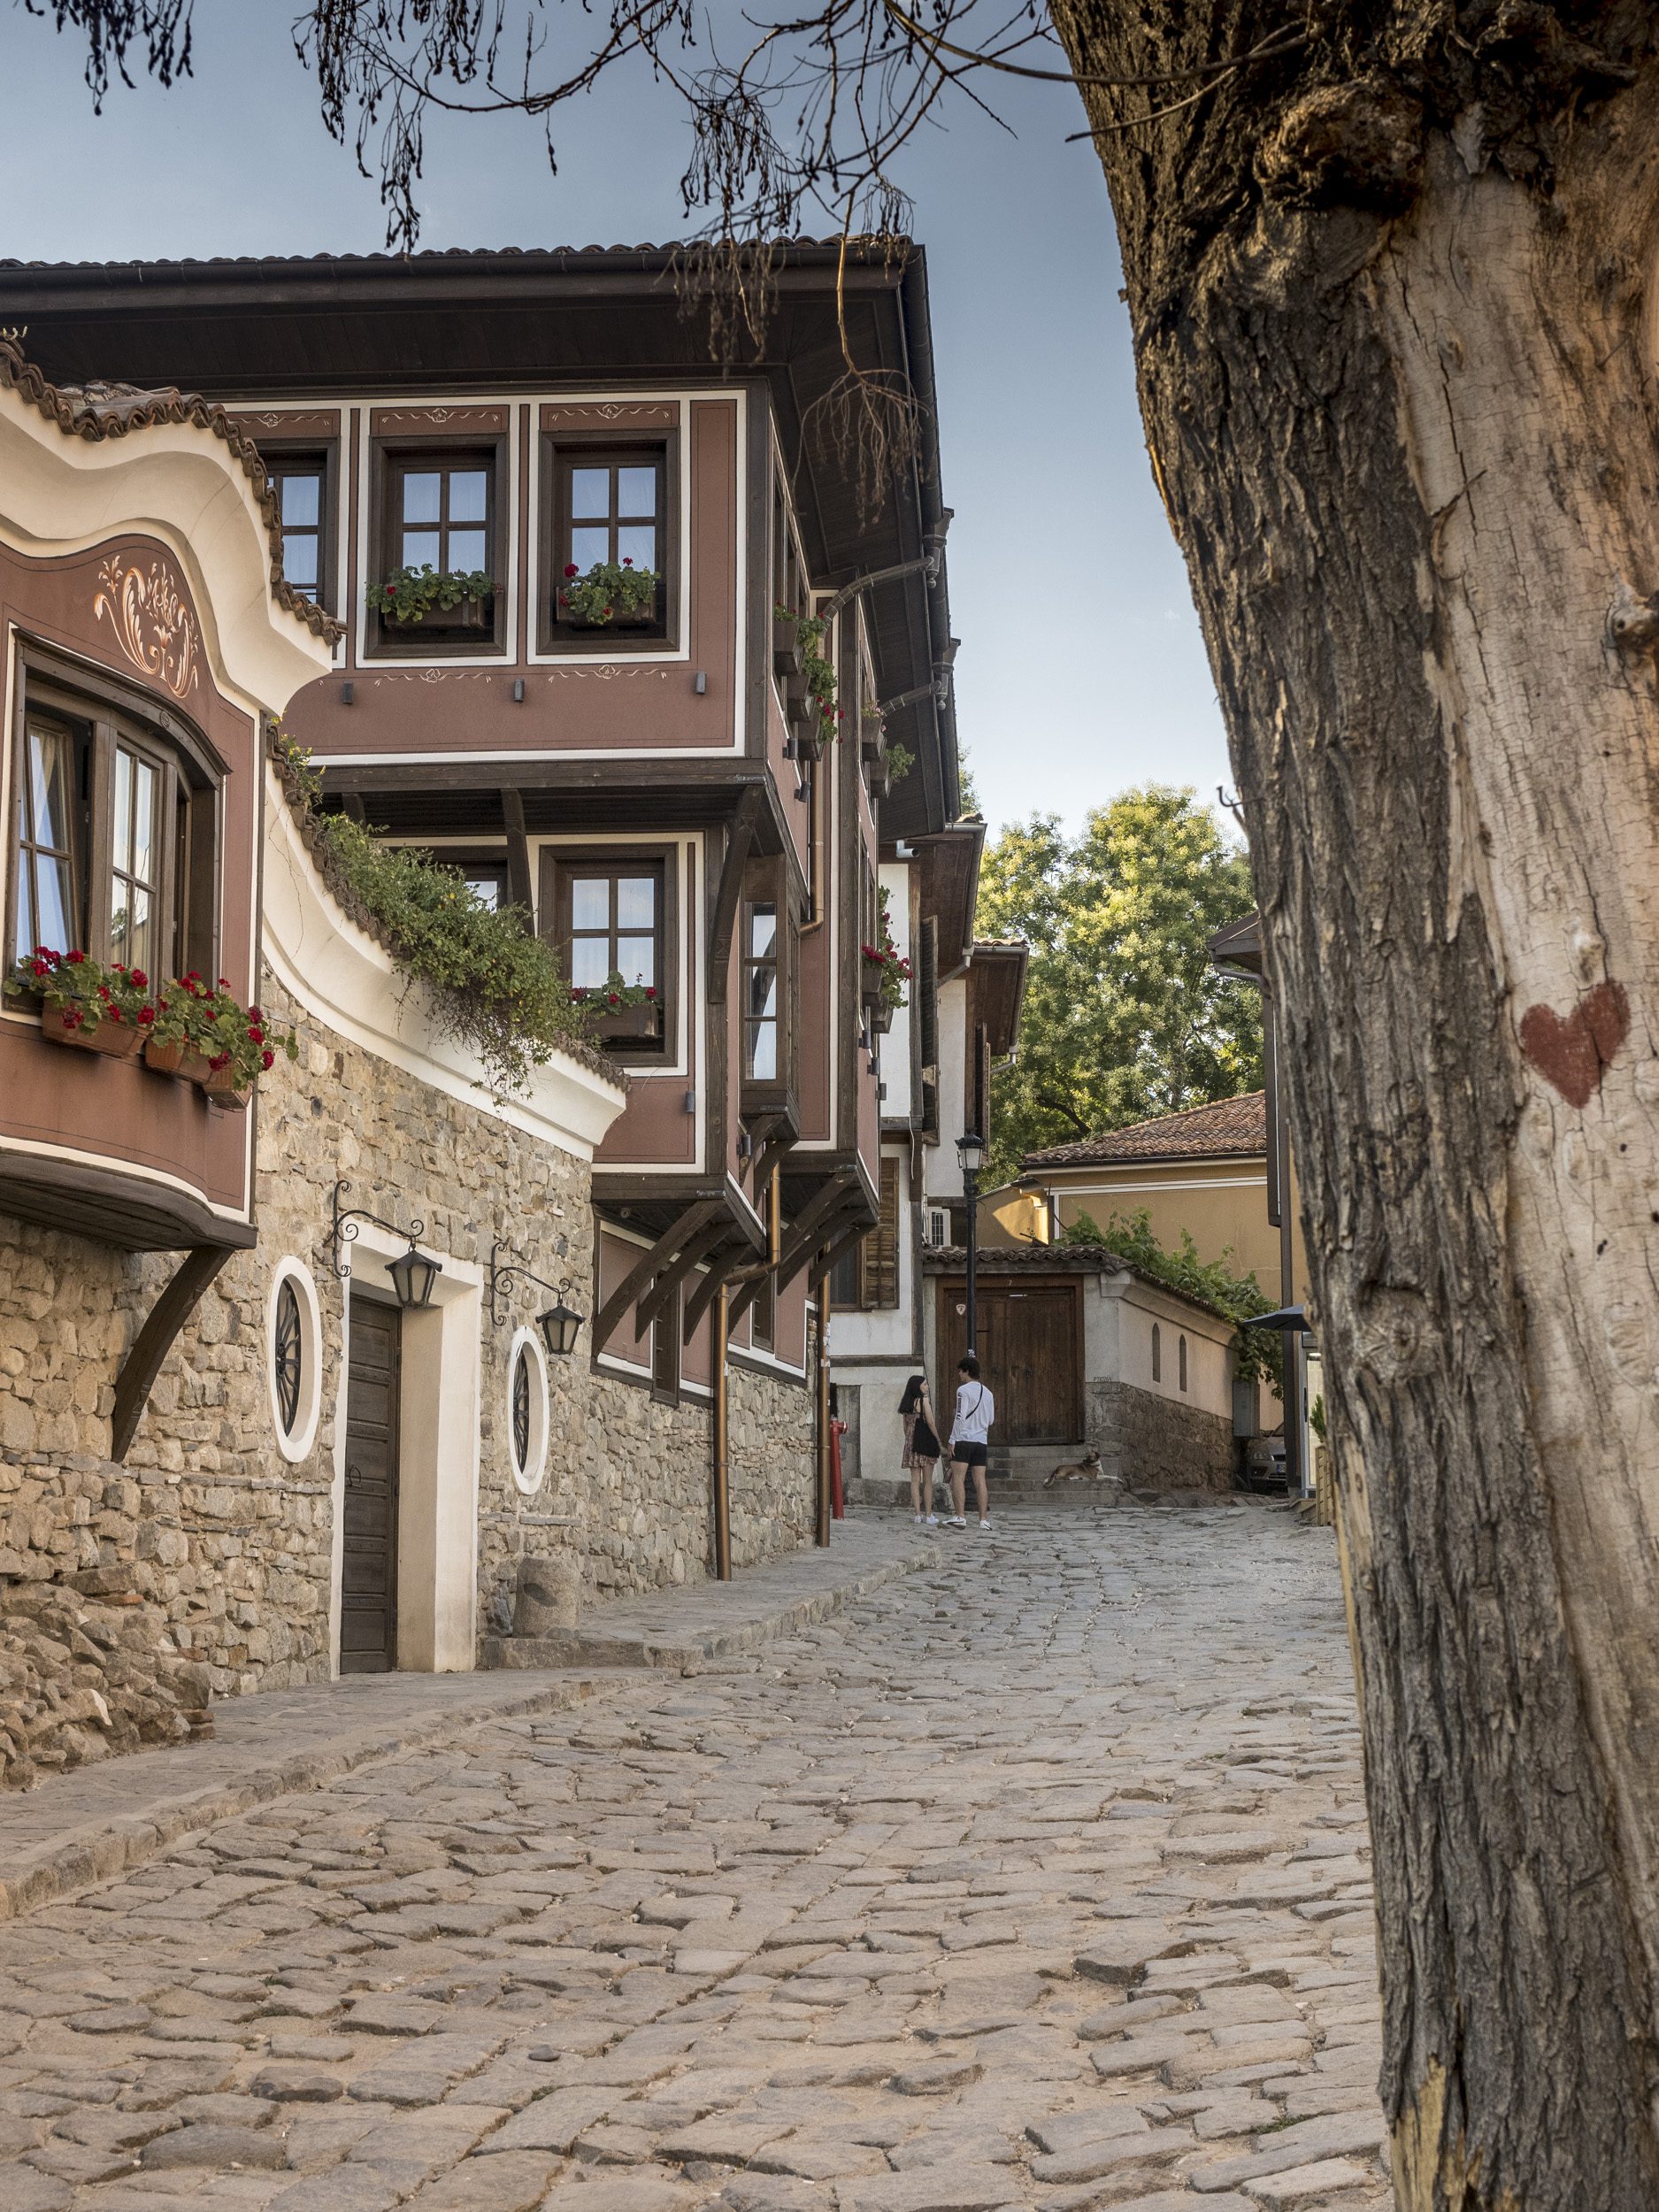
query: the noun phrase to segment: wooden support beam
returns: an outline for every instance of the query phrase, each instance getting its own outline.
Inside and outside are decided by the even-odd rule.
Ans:
[[[715,1214],[724,1212],[725,1202],[718,1198],[703,1200],[687,1208],[640,1260],[601,1308],[594,1324],[593,1343],[595,1352],[601,1352],[625,1312],[683,1245],[690,1240]]]
[[[112,1414],[111,1458],[124,1462],[158,1371],[179,1333],[203,1295],[233,1255],[231,1247],[207,1244],[191,1248],[160,1294],[128,1352],[117,1376]]]
[[[703,1316],[712,1305],[723,1284],[736,1266],[752,1263],[752,1253],[734,1245],[730,1250],[715,1253],[709,1265],[708,1273],[685,1302],[684,1339],[688,1341]]]
[[[660,1271],[649,1291],[640,1300],[637,1311],[637,1328],[641,1331],[664,1312],[679,1286],[704,1256],[736,1230],[731,1217],[722,1211],[690,1239],[665,1268]]]
[[[744,790],[733,820],[719,880],[710,927],[707,996],[711,1003],[725,1004],[731,947],[741,895],[744,872],[764,803],[764,794],[752,787]]]
[[[780,1289],[792,1279],[831,1233],[836,1218],[849,1205],[863,1203],[863,1189],[856,1180],[835,1179],[825,1184],[789,1226],[787,1240],[780,1254],[777,1274]]]
[[[508,892],[511,903],[523,909],[526,914],[534,914],[534,892],[522,794],[517,788],[504,787],[500,792],[501,809],[507,838]]]

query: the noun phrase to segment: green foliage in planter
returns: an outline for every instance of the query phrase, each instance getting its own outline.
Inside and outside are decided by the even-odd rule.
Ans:
[[[427,564],[417,568],[406,567],[396,570],[371,592],[371,604],[384,617],[396,623],[411,623],[433,610],[449,611],[467,600],[487,601],[494,595],[494,581],[485,571],[455,573],[436,572]]]
[[[896,1011],[906,1003],[906,987],[912,974],[911,964],[899,955],[890,932],[888,892],[885,887],[878,887],[879,907],[878,942],[864,944],[861,949],[865,965],[879,972],[879,1002],[884,1008]]]
[[[214,1074],[227,1070],[235,1088],[245,1091],[273,1066],[279,1049],[292,1062],[297,1058],[297,1037],[272,1030],[258,1005],[243,1006],[223,978],[212,987],[195,971],[169,983],[157,999],[155,1022],[150,1032],[160,1043],[181,1042],[200,1054]]]
[[[828,626],[823,618],[795,615],[784,606],[775,606],[774,614],[779,620],[794,621],[806,687],[818,712],[819,741],[826,743],[839,738],[845,711],[838,706],[838,686],[833,664],[823,653],[823,641]]]
[[[1061,1230],[1056,1241],[1062,1246],[1102,1246],[1171,1289],[1195,1298],[1214,1308],[1240,1328],[1233,1370],[1239,1380],[1268,1381],[1281,1397],[1282,1346],[1277,1331],[1255,1329],[1247,1325],[1255,1316],[1272,1310],[1273,1302],[1263,1294],[1254,1271],[1240,1277],[1230,1270],[1231,1247],[1217,1262],[1202,1262],[1189,1232],[1183,1232],[1179,1249],[1172,1250],[1162,1244],[1152,1230],[1148,1210],[1142,1209],[1127,1217],[1113,1212],[1103,1229],[1084,1210]]]
[[[607,625],[619,614],[631,617],[654,609],[658,581],[657,572],[635,568],[629,559],[620,564],[596,562],[584,573],[573,564],[567,565],[557,596],[562,616],[599,627]]]
[[[42,946],[16,958],[4,982],[6,995],[56,1001],[80,1021],[69,1019],[66,1025],[96,1027],[102,1019],[149,1029],[149,979],[143,971],[118,964],[106,968],[77,949],[62,951]]]
[[[342,890],[380,924],[400,972],[430,987],[440,1023],[447,1034],[479,1057],[494,1095],[527,1091],[531,1073],[562,1046],[580,1046],[592,1038],[591,1010],[576,1000],[552,950],[534,934],[521,909],[488,907],[457,872],[419,851],[386,846],[349,817],[316,812],[322,780],[303,751],[288,743],[283,751],[290,778],[325,844],[330,871]]]
[[[887,751],[887,758],[889,783],[896,785],[908,776],[915,764],[915,754],[900,741],[889,745]]]

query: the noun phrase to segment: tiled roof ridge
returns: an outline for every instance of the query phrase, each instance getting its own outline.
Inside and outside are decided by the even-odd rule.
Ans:
[[[0,336],[0,384],[11,388],[65,434],[95,442],[126,436],[134,431],[166,424],[187,424],[209,431],[224,441],[255,488],[270,544],[269,583],[273,600],[331,646],[344,635],[345,625],[290,584],[283,573],[280,526],[275,495],[257,447],[222,407],[174,388],[145,389],[122,383],[95,381],[81,385],[54,385],[26,357],[15,339]]]
[[[1105,1246],[1089,1242],[1071,1243],[1035,1243],[1008,1248],[979,1246],[976,1270],[981,1281],[1000,1272],[1125,1273],[1170,1297],[1237,1327],[1239,1323],[1221,1308],[1198,1294],[1178,1287]],[[936,1273],[965,1266],[965,1247],[928,1247],[923,1255],[925,1272]]]
[[[348,879],[312,805],[303,778],[274,725],[268,730],[266,749],[302,842],[331,897],[347,918],[396,961],[404,956],[396,934],[359,898]],[[559,1053],[625,1092],[632,1087],[630,1071],[594,1046],[573,1038],[558,1045]]]
[[[1086,1164],[1152,1157],[1250,1156],[1265,1147],[1265,1092],[1260,1089],[1217,1100],[1026,1154],[1022,1162],[1023,1170],[1048,1165]],[[1261,1107],[1261,1133],[1252,1128],[1224,1129],[1210,1142],[1183,1148],[1180,1139],[1202,1116],[1224,1123],[1239,1120],[1240,1110]]]

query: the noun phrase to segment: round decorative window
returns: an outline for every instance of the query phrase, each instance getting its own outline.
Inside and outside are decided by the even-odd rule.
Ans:
[[[295,1463],[309,1456],[314,1442],[320,1409],[322,1351],[320,1313],[314,1281],[303,1262],[292,1256],[279,1261],[272,1279],[267,1308],[268,1377],[277,1445],[285,1458]]]
[[[303,1371],[303,1324],[297,1293],[291,1279],[283,1279],[277,1286],[273,1333],[273,1356],[279,1423],[285,1433],[291,1435],[298,1425]]]
[[[514,1482],[522,1494],[532,1495],[541,1488],[546,1471],[549,1421],[549,1381],[546,1356],[539,1336],[534,1329],[521,1328],[514,1337],[508,1361],[507,1406],[510,1458]]]

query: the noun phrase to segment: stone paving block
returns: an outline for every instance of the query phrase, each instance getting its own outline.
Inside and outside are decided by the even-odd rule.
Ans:
[[[139,2162],[148,2172],[202,2166],[219,2170],[232,2167],[280,2169],[286,2164],[286,2154],[280,2139],[270,2132],[247,2128],[197,2122],[156,2139],[145,2147]]]
[[[861,2180],[836,2186],[839,2212],[1000,2212],[1002,2207],[1018,2202],[1020,2192],[1007,2170],[1000,2166],[979,2163],[937,2167]]]
[[[486,2157],[470,2156],[419,2190],[408,2201],[413,2212],[535,2212],[562,2162],[557,2154],[522,2151]]]
[[[1327,2160],[1253,2179],[1243,2185],[1248,2198],[1270,2206],[1308,2204],[1323,2197],[1378,2183],[1376,2169],[1366,2170],[1348,2160]]]
[[[342,2166],[322,2176],[291,2184],[271,2200],[267,2212],[389,2212],[419,2188],[424,2177],[420,2168],[381,2165]]]
[[[24,2166],[0,2164],[0,2200],[9,2212],[64,2212],[72,2203],[72,2185],[65,2180]]]
[[[523,2108],[491,2134],[485,2147],[489,2154],[514,2151],[549,2151],[567,2154],[579,2135],[626,2101],[621,2093],[613,2089],[573,2089],[551,2093]]]
[[[1387,2130],[1380,2110],[1311,2118],[1259,2139],[1248,2153],[1225,2161],[1193,2175],[1193,2185],[1200,2190],[1246,2185],[1256,2177],[1308,2165],[1336,2154],[1379,2151],[1386,2139]]]
[[[1039,2155],[1032,2160],[1031,2170],[1035,2178],[1047,2183],[1082,2183],[1098,2179],[1125,2166],[1144,2163],[1165,2163],[1193,2149],[1193,2139],[1187,2129],[1172,2127],[1102,2139],[1091,2145],[1053,2155]]]

